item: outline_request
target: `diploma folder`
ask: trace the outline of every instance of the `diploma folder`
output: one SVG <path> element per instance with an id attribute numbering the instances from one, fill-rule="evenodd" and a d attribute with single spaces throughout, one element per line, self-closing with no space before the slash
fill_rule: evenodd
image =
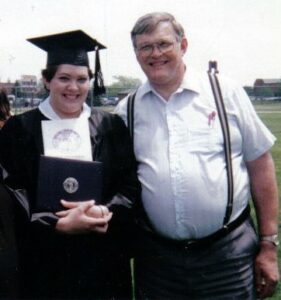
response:
<path id="1" fill-rule="evenodd" d="M 96 203 L 100 203 L 102 195 L 103 164 L 100 162 L 60 158 L 41 155 L 40 159 L 37 194 L 36 212 L 56 212 L 64 209 L 60 202 L 61 198 L 67 201 L 81 201 L 94 199 Z"/>

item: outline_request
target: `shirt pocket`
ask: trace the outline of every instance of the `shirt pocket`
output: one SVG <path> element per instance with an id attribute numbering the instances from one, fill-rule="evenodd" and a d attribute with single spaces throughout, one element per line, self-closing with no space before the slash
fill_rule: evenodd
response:
<path id="1" fill-rule="evenodd" d="M 213 128 L 197 128 L 195 129 L 189 129 L 188 132 L 188 151 L 193 153 L 195 152 L 206 153 L 216 151 L 221 151 L 223 147 L 222 138 L 221 133 Z"/>

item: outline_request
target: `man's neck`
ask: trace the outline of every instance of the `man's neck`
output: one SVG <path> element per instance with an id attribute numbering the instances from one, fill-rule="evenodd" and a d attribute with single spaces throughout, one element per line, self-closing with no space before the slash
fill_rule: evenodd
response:
<path id="1" fill-rule="evenodd" d="M 180 75 L 179 77 L 178 75 L 178 79 L 172 82 L 168 83 L 156 84 L 158 83 L 152 82 L 150 83 L 155 90 L 160 95 L 167 101 L 169 101 L 170 97 L 173 93 L 177 91 L 181 84 L 185 73 L 185 67 L 184 64 L 180 70 L 179 69 Z"/>
<path id="2" fill-rule="evenodd" d="M 178 89 L 181 83 L 176 83 L 178 84 L 170 85 L 166 85 L 168 84 L 162 85 L 158 85 L 152 84 L 152 85 L 156 92 L 160 95 L 167 101 L 169 100 L 171 95 Z"/>

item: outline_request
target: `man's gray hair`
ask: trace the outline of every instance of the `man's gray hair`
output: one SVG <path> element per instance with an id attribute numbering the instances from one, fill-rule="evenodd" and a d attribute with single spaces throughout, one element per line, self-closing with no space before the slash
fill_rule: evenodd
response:
<path id="1" fill-rule="evenodd" d="M 175 32 L 177 41 L 181 41 L 182 39 L 185 35 L 184 30 L 181 24 L 177 22 L 173 15 L 169 13 L 163 12 L 155 12 L 153 13 L 149 13 L 139 18 L 133 28 L 131 32 L 131 38 L 134 48 L 136 48 L 136 36 L 142 34 L 146 33 L 150 33 L 154 31 L 160 22 L 169 22 L 172 26 Z"/>

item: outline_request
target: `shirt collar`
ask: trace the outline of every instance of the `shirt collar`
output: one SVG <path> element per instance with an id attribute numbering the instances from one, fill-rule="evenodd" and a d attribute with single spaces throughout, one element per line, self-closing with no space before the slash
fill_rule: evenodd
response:
<path id="1" fill-rule="evenodd" d="M 189 90 L 195 92 L 199 94 L 200 90 L 201 90 L 200 86 L 201 86 L 202 75 L 200 76 L 195 70 L 191 68 L 187 68 L 186 72 L 185 72 L 183 80 L 178 90 L 179 93 L 182 90 Z"/>
<path id="2" fill-rule="evenodd" d="M 51 120 L 59 120 L 61 119 L 56 113 L 53 109 L 50 103 L 50 97 L 49 97 L 44 100 L 44 101 L 40 103 L 39 107 L 38 107 L 41 113 L 46 117 Z M 81 119 L 87 119 L 89 118 L 91 114 L 91 110 L 89 106 L 85 103 L 83 103 L 82 111 L 79 117 Z"/>
<path id="3" fill-rule="evenodd" d="M 199 94 L 201 84 L 200 83 L 202 76 L 201 76 L 193 69 L 188 67 L 185 72 L 184 77 L 178 89 L 175 93 L 180 93 L 184 90 L 189 90 L 195 92 Z M 138 89 L 138 94 L 142 99 L 144 95 L 149 93 L 152 92 L 157 94 L 154 89 L 151 85 L 149 81 L 145 81 L 147 82 Z"/>

